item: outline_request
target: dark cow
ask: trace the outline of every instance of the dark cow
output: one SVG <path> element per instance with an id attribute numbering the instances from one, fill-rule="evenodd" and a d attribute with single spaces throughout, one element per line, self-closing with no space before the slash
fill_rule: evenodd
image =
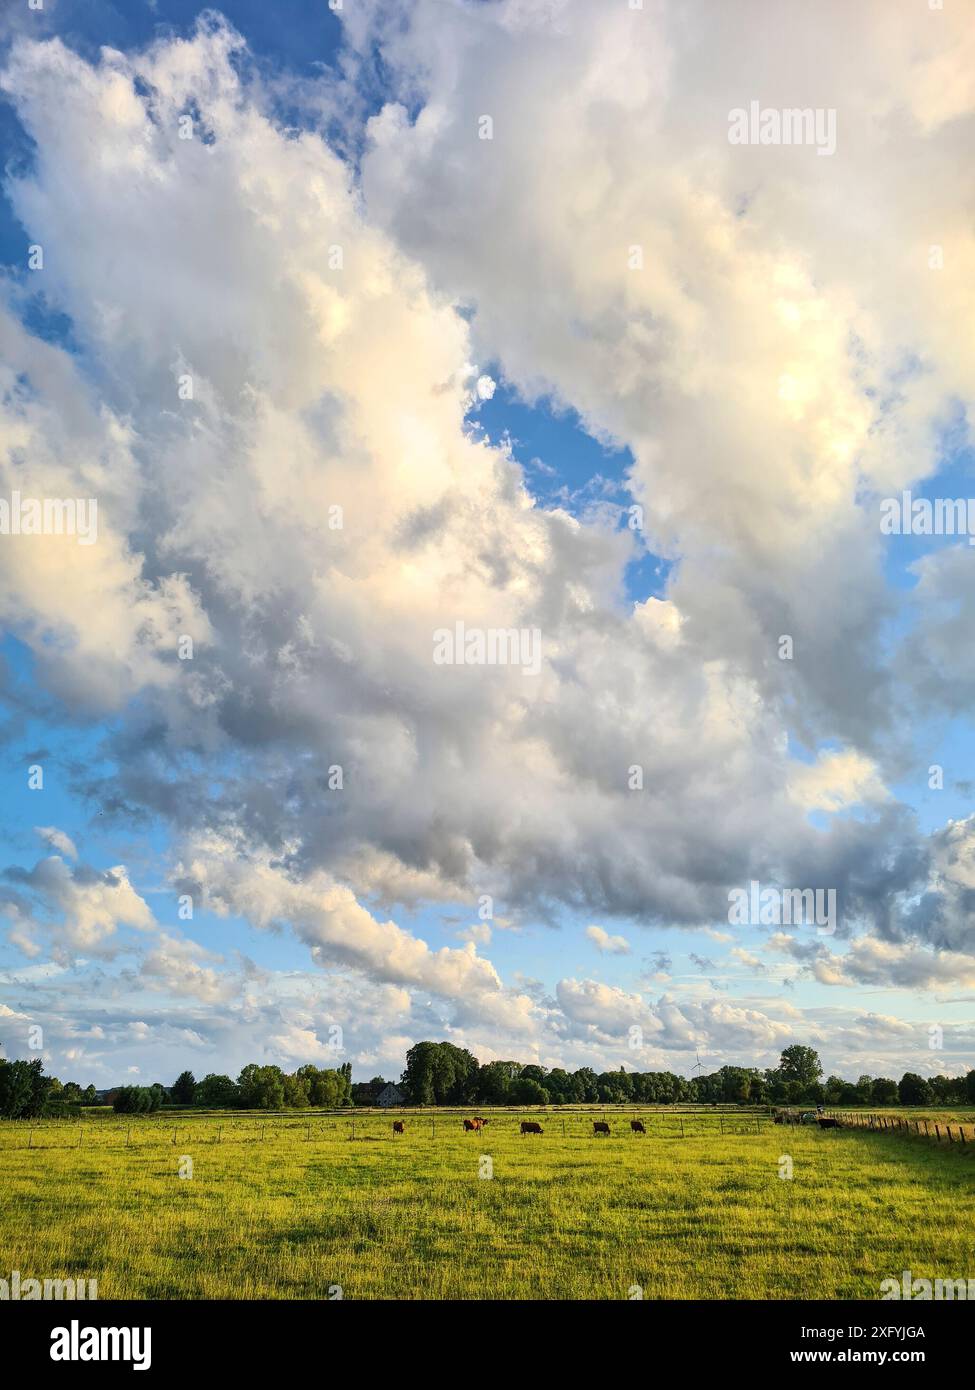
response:
<path id="1" fill-rule="evenodd" d="M 631 1120 L 631 1130 L 635 1133 L 645 1134 L 646 1132 L 644 1125 L 641 1120 Z"/>
<path id="2" fill-rule="evenodd" d="M 543 1130 L 539 1122 L 523 1121 L 520 1127 L 522 1135 L 527 1134 L 542 1134 Z"/>
<path id="3" fill-rule="evenodd" d="M 608 1123 L 604 1122 L 593 1122 L 594 1135 L 603 1134 L 610 1135 L 610 1129 Z"/>
<path id="4" fill-rule="evenodd" d="M 829 1117 L 821 1117 L 817 1120 L 821 1129 L 830 1129 L 842 1127 L 839 1120 Z"/>
<path id="5" fill-rule="evenodd" d="M 405 1129 L 405 1125 L 403 1121 L 394 1121 L 392 1127 L 394 1133 L 403 1134 Z"/>

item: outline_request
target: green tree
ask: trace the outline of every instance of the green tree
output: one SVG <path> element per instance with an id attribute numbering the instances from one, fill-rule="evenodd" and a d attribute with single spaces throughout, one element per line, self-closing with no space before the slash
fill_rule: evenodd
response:
<path id="1" fill-rule="evenodd" d="M 33 1090 L 31 1074 L 29 1068 L 32 1064 L 17 1060 L 12 1062 L 0 1058 L 0 1116 L 11 1119 L 16 1119 L 26 1116 L 29 1112 Z"/>
<path id="2" fill-rule="evenodd" d="M 417 1042 L 407 1053 L 406 1067 L 401 1076 L 401 1084 L 411 1105 L 418 1106 L 432 1106 L 435 1102 L 435 1076 L 438 1051 L 438 1045 L 428 1041 Z"/>
<path id="3" fill-rule="evenodd" d="M 44 1076 L 42 1059 L 38 1058 L 31 1061 L 0 1059 L 0 1116 L 7 1118 L 33 1118 L 43 1115 L 57 1091 L 61 1089 L 60 1082 L 55 1078 Z"/>
<path id="4" fill-rule="evenodd" d="M 583 1067 L 573 1073 L 573 1079 L 581 1093 L 579 1103 L 591 1103 L 599 1100 L 598 1087 L 598 1079 L 596 1074 L 591 1068 Z"/>
<path id="5" fill-rule="evenodd" d="M 285 1105 L 283 1074 L 278 1066 L 269 1066 L 261 1067 L 255 1064 L 248 1064 L 242 1070 L 238 1079 L 241 1106 L 246 1109 L 283 1109 Z"/>
<path id="6" fill-rule="evenodd" d="M 521 1065 L 512 1061 L 496 1061 L 480 1066 L 474 1081 L 475 1101 L 480 1104 L 491 1105 L 503 1105 L 511 1103 L 511 1086 L 521 1073 Z"/>
<path id="7" fill-rule="evenodd" d="M 164 1088 L 157 1084 L 151 1087 L 139 1086 L 120 1087 L 114 1094 L 113 1108 L 116 1113 L 127 1114 L 139 1114 L 150 1113 L 159 1109 L 164 1095 Z"/>
<path id="8" fill-rule="evenodd" d="M 804 1088 L 815 1086 L 822 1076 L 822 1066 L 817 1052 L 812 1048 L 800 1045 L 794 1045 L 782 1051 L 778 1071 L 786 1083 L 797 1082 Z"/>
<path id="9" fill-rule="evenodd" d="M 284 1101 L 285 1106 L 289 1108 L 307 1108 L 310 1104 L 310 1079 L 299 1071 L 291 1075 L 284 1075 L 283 1079 Z"/>
<path id="10" fill-rule="evenodd" d="M 897 1087 L 899 1102 L 904 1105 L 921 1105 L 930 1104 L 932 1096 L 932 1088 L 926 1079 L 915 1073 L 905 1073 Z"/>
<path id="11" fill-rule="evenodd" d="M 855 1087 L 859 1104 L 864 1105 L 870 1104 L 872 1100 L 874 1079 L 867 1074 L 862 1074 L 855 1083 Z"/>
<path id="12" fill-rule="evenodd" d="M 888 1078 L 878 1078 L 872 1083 L 870 1102 L 875 1105 L 892 1105 L 898 1102 L 898 1087 L 896 1082 Z"/>
<path id="13" fill-rule="evenodd" d="M 240 1102 L 240 1089 L 229 1076 L 218 1074 L 207 1074 L 195 1087 L 195 1103 L 206 1108 L 221 1109 L 236 1107 Z"/>
<path id="14" fill-rule="evenodd" d="M 547 1105 L 549 1101 L 549 1094 L 543 1085 L 537 1080 L 522 1075 L 512 1082 L 509 1093 L 510 1103 L 518 1105 Z"/>
<path id="15" fill-rule="evenodd" d="M 192 1072 L 185 1070 L 175 1081 L 171 1089 L 172 1102 L 177 1105 L 188 1106 L 194 1104 L 196 1089 L 196 1083 Z"/>

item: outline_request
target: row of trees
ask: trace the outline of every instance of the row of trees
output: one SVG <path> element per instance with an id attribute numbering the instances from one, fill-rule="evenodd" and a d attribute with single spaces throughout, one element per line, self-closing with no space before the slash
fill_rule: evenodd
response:
<path id="1" fill-rule="evenodd" d="M 423 1106 L 452 1105 L 502 1105 L 731 1103 L 746 1104 L 858 1106 L 975 1104 L 975 1070 L 956 1078 L 905 1073 L 899 1081 L 862 1075 L 855 1083 L 832 1075 L 823 1081 L 820 1059 L 814 1049 L 797 1045 L 783 1050 L 777 1068 L 763 1070 L 729 1066 L 690 1079 L 668 1072 L 595 1071 L 589 1067 L 572 1071 L 504 1060 L 481 1064 L 473 1054 L 450 1043 L 423 1041 L 411 1048 L 399 1084 L 409 1104 Z M 198 1083 L 190 1071 L 183 1072 L 172 1086 L 123 1086 L 107 1095 L 117 1113 L 150 1113 L 165 1105 L 274 1110 L 373 1105 L 386 1082 L 380 1075 L 365 1083 L 352 1084 L 350 1062 L 335 1069 L 321 1069 L 309 1064 L 288 1075 L 275 1065 L 247 1064 L 234 1081 L 227 1075 L 209 1074 Z M 96 1089 L 45 1076 L 40 1058 L 29 1062 L 0 1060 L 0 1118 L 16 1119 L 80 1113 L 80 1106 L 96 1104 Z"/>
<path id="2" fill-rule="evenodd" d="M 93 1085 L 84 1090 L 76 1083 L 70 1082 L 63 1085 L 57 1078 L 44 1075 L 42 1059 L 38 1058 L 31 1061 L 0 1059 L 0 1117 L 12 1119 L 34 1118 L 46 1115 L 64 1115 L 78 1112 L 82 1104 L 95 1104 L 96 1090 Z"/>
<path id="3" fill-rule="evenodd" d="M 113 1097 L 113 1108 L 118 1113 L 134 1114 L 151 1113 L 160 1109 L 169 1100 L 169 1093 L 160 1083 L 154 1083 L 151 1087 L 139 1086 L 124 1086 L 115 1091 Z"/>
<path id="4" fill-rule="evenodd" d="M 817 1051 L 797 1044 L 782 1051 L 778 1068 L 763 1070 L 729 1066 L 690 1079 L 668 1072 L 609 1071 L 599 1074 L 587 1067 L 572 1072 L 505 1060 L 481 1065 L 472 1053 L 448 1043 L 420 1042 L 410 1049 L 400 1084 L 412 1105 L 551 1105 L 579 1103 L 620 1103 L 671 1104 L 681 1102 L 757 1104 L 827 1104 L 835 1106 L 953 1104 L 975 1103 L 975 1069 L 959 1079 L 942 1076 L 927 1078 L 907 1072 L 900 1081 L 863 1075 L 854 1083 L 832 1075 L 825 1082 Z M 382 1078 L 376 1078 L 369 1086 L 382 1085 Z"/>
<path id="5" fill-rule="evenodd" d="M 197 1083 L 192 1072 L 184 1071 L 170 1089 L 169 1098 L 173 1104 L 206 1108 L 232 1108 L 278 1110 L 289 1108 L 334 1108 L 352 1105 L 351 1063 L 346 1063 L 336 1069 L 321 1069 L 309 1063 L 290 1075 L 273 1065 L 248 1064 L 241 1071 L 236 1081 L 225 1075 L 209 1074 Z M 114 1108 L 119 1109 L 117 1097 Z"/>

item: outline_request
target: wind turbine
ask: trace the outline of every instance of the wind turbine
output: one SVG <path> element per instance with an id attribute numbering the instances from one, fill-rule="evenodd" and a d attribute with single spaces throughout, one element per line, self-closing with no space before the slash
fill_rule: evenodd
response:
<path id="1" fill-rule="evenodd" d="M 695 1049 L 696 1058 L 696 1062 L 694 1066 L 692 1066 L 692 1071 L 704 1070 L 704 1065 L 700 1058 L 698 1048 Z"/>

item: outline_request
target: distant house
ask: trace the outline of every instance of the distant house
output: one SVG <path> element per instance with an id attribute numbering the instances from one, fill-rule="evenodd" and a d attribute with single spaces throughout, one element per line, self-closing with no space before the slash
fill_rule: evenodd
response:
<path id="1" fill-rule="evenodd" d="M 405 1104 L 406 1097 L 400 1089 L 391 1083 L 387 1083 L 376 1098 L 375 1104 L 384 1108 Z"/>

